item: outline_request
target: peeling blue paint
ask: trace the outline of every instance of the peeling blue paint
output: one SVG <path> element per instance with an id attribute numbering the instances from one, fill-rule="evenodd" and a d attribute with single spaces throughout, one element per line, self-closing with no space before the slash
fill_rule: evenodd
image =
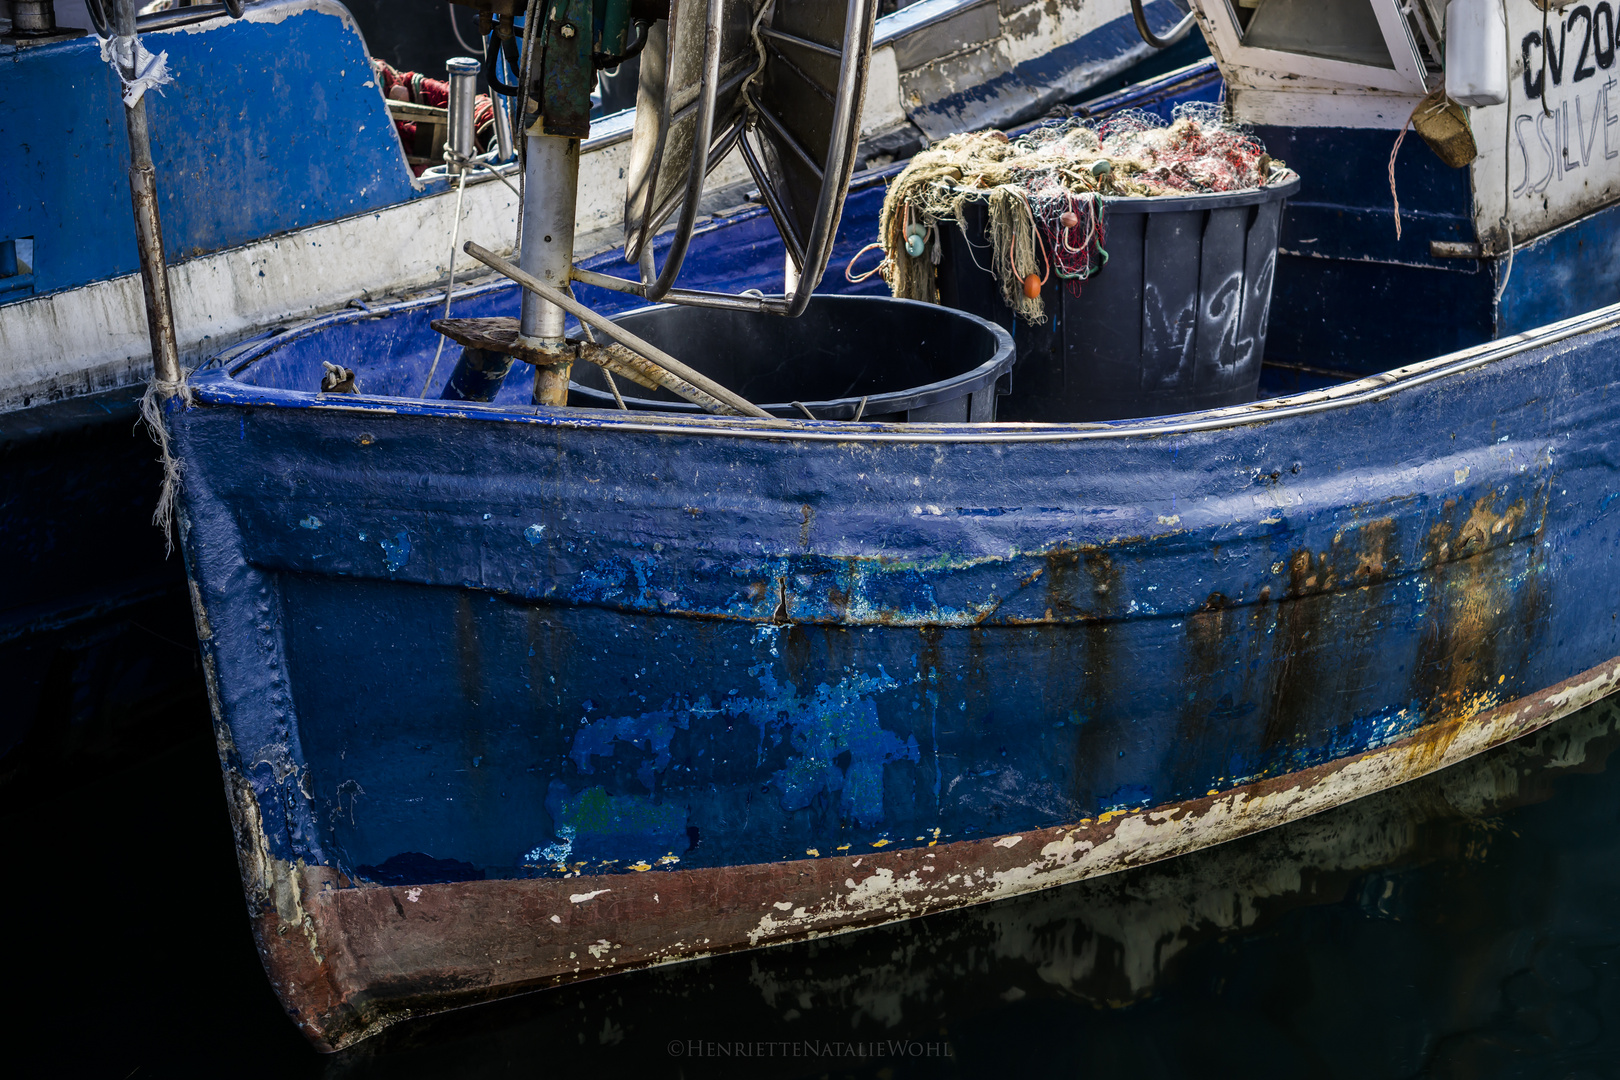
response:
<path id="1" fill-rule="evenodd" d="M 781 808 L 788 813 L 806 808 L 822 792 L 838 796 L 839 810 L 864 829 L 883 822 L 883 764 L 895 761 L 919 761 L 915 737 L 902 740 L 879 724 L 874 695 L 901 685 L 880 668 L 877 676 L 855 675 L 833 686 L 821 682 L 811 695 L 799 695 L 791 683 L 779 683 L 768 666 L 749 670 L 759 678 L 763 695 L 756 698 L 733 698 L 726 701 L 727 712 L 751 714 L 760 723 L 762 738 L 768 726 L 786 732 L 797 755 L 773 775 Z"/>
<path id="2" fill-rule="evenodd" d="M 885 763 L 920 760 L 915 736 L 902 739 L 879 724 L 875 695 L 902 685 L 880 668 L 877 676 L 853 675 L 832 686 L 824 682 L 807 694 L 800 694 L 792 684 L 778 680 L 767 664 L 748 669 L 760 684 L 759 696 L 743 696 L 734 689 L 712 706 L 706 696 L 686 707 L 672 701 L 655 710 L 633 716 L 614 716 L 591 723 L 575 734 L 570 756 L 581 774 L 594 774 L 596 760 L 613 757 L 615 744 L 632 746 L 645 755 L 635 775 L 649 793 L 658 789 L 658 778 L 671 764 L 671 743 L 677 731 L 689 731 L 694 717 L 748 718 L 758 730 L 760 763 L 766 759 L 766 746 L 790 745 L 793 752 L 786 765 L 771 775 L 781 809 L 789 813 L 806 808 L 821 793 L 837 796 L 839 811 L 864 829 L 884 820 L 882 780 Z"/>
<path id="3" fill-rule="evenodd" d="M 575 829 L 569 825 L 559 825 L 556 830 L 556 841 L 548 845 L 537 846 L 526 855 L 526 862 L 530 864 L 566 864 L 572 851 Z"/>
<path id="4" fill-rule="evenodd" d="M 380 541 L 384 556 L 385 565 L 390 573 L 399 571 L 409 560 L 412 547 L 407 531 L 401 529 L 392 540 L 384 536 Z"/>
<path id="5" fill-rule="evenodd" d="M 575 735 L 570 756 L 581 774 L 593 774 L 592 757 L 612 757 L 614 743 L 620 742 L 631 745 L 649 755 L 637 772 L 637 778 L 649 792 L 655 789 L 655 775 L 663 772 L 670 763 L 670 743 L 675 731 L 688 729 L 690 722 L 690 711 L 667 706 L 640 715 L 604 718 L 583 728 Z M 708 711 L 705 698 L 698 708 Z M 589 711 L 592 703 L 586 701 L 584 708 Z"/>
<path id="6" fill-rule="evenodd" d="M 687 848 L 687 811 L 684 806 L 657 802 L 646 796 L 611 794 L 602 786 L 592 787 L 570 796 L 564 783 L 552 783 L 545 806 L 558 825 L 558 842 L 598 860 L 657 859 L 678 848 Z M 564 830 L 571 830 L 573 835 L 565 835 Z"/>

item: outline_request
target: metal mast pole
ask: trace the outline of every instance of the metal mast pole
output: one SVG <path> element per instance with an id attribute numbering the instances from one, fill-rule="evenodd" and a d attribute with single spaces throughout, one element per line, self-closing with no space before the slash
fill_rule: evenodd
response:
<path id="1" fill-rule="evenodd" d="M 559 291 L 567 291 L 571 280 L 580 150 L 580 139 L 537 133 L 532 126 L 527 136 L 522 237 L 518 263 L 521 269 Z M 570 369 L 568 347 L 564 337 L 565 311 L 527 289 L 522 296 L 520 333 L 525 344 L 558 354 L 558 364 L 537 368 L 533 399 L 537 404 L 566 405 Z"/>

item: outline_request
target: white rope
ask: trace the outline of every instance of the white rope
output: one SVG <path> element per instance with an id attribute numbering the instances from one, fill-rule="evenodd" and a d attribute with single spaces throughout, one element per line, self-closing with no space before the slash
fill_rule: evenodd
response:
<path id="1" fill-rule="evenodd" d="M 166 556 L 173 553 L 177 499 L 182 479 L 183 465 L 172 453 L 167 429 L 162 417 L 165 403 L 176 398 L 184 408 L 190 408 L 192 403 L 191 390 L 184 378 L 177 383 L 164 382 L 154 377 L 148 384 L 140 403 L 138 425 L 144 424 L 159 449 L 163 476 L 159 497 L 153 516 L 152 523 L 165 533 Z"/>
<path id="2" fill-rule="evenodd" d="M 455 216 L 453 224 L 450 248 L 449 277 L 446 294 L 443 318 L 448 318 L 449 314 L 455 281 L 455 266 L 459 237 L 459 227 L 462 216 L 463 196 L 468 172 L 464 169 L 459 175 Z M 441 358 L 446 338 L 441 333 L 434 359 L 420 395 L 421 398 L 426 398 L 431 387 Z"/>
<path id="3" fill-rule="evenodd" d="M 520 55 L 519 92 L 514 99 L 517 115 L 514 121 L 514 136 L 519 164 L 519 202 L 517 218 L 517 233 L 513 251 L 521 253 L 524 219 L 524 198 L 526 191 L 526 170 L 528 115 L 527 109 L 534 49 L 538 34 L 536 22 L 539 11 L 539 0 L 528 0 L 524 17 L 522 50 Z"/>
<path id="4" fill-rule="evenodd" d="M 1495 294 L 1495 304 L 1499 307 L 1513 270 L 1514 246 L 1511 224 L 1511 204 L 1512 192 L 1510 172 L 1511 154 L 1504 150 L 1503 160 L 1504 172 L 1504 210 L 1501 221 L 1508 238 L 1507 262 L 1504 274 Z M 1514 114 L 1512 103 L 1512 45 L 1507 45 L 1507 61 L 1510 74 L 1508 98 L 1504 103 L 1505 123 L 1505 148 L 1511 146 Z M 1502 13 L 1504 21 L 1507 21 L 1506 0 L 1504 0 Z M 1545 63 L 1545 48 L 1542 56 Z"/>
<path id="5" fill-rule="evenodd" d="M 449 8 L 450 21 L 454 36 L 463 49 L 470 53 L 474 51 L 473 46 L 466 42 L 460 30 L 457 15 L 457 8 L 453 3 Z M 480 56 L 484 55 L 484 38 L 479 35 L 480 45 L 478 51 Z"/>
<path id="6" fill-rule="evenodd" d="M 615 400 L 618 408 L 628 412 L 628 408 L 617 387 L 613 374 L 605 366 L 600 369 Z"/>
<path id="7" fill-rule="evenodd" d="M 754 112 L 750 92 L 762 73 L 767 63 L 767 50 L 763 39 L 758 32 L 761 24 L 774 7 L 774 0 L 768 0 L 762 6 L 751 26 L 750 35 L 756 50 L 758 60 L 755 68 L 744 81 L 742 89 L 742 96 L 746 112 Z"/>
<path id="8" fill-rule="evenodd" d="M 102 38 L 98 36 L 101 58 L 113 68 L 121 84 L 123 102 L 127 108 L 134 108 L 148 89 L 156 89 L 174 81 L 167 68 L 167 52 L 154 55 L 148 51 L 138 38 Z"/>
<path id="9" fill-rule="evenodd" d="M 497 179 L 501 181 L 515 196 L 521 197 L 521 193 L 502 172 L 489 164 L 475 157 L 463 155 L 453 149 L 447 144 L 444 151 L 444 158 L 447 163 L 457 164 L 479 168 L 489 172 Z"/>

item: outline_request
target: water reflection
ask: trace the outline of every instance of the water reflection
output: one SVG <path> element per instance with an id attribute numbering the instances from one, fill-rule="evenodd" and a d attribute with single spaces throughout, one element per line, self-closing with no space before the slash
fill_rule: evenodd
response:
<path id="1" fill-rule="evenodd" d="M 621 976 L 399 1027 L 324 1064 L 331 1076 L 361 1077 L 590 1071 L 698 1075 L 975 1075 L 1014 1067 L 1080 1075 L 1183 1076 L 1237 1071 L 1341 1076 L 1607 1075 L 1620 1060 L 1620 988 L 1613 962 L 1620 958 L 1620 780 L 1604 770 L 1620 736 L 1620 707 L 1601 703 L 1525 739 L 1431 777 L 1295 824 L 1158 865 L 998 904 L 823 940 Z"/>
<path id="2" fill-rule="evenodd" d="M 8 871 L 0 908 L 15 1002 L 5 1012 L 10 1071 L 25 1075 L 301 1077 L 363 1078 L 562 1075 L 951 1077 L 1027 1073 L 1138 1078 L 1225 1075 L 1581 1077 L 1613 1075 L 1620 1053 L 1620 770 L 1606 768 L 1620 739 L 1620 706 L 1602 704 L 1454 769 L 1311 819 L 1174 861 L 1004 903 L 829 939 L 630 974 L 399 1026 L 341 1056 L 313 1054 L 282 1015 L 251 946 L 206 713 L 174 718 L 191 735 L 121 771 L 67 776 L 0 807 L 0 858 Z M 698 1057 L 743 1043 L 774 1058 Z"/>

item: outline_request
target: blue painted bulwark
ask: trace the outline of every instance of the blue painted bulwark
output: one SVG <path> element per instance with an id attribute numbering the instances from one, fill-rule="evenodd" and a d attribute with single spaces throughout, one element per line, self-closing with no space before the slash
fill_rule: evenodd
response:
<path id="1" fill-rule="evenodd" d="M 463 860 L 492 876 L 609 871 L 673 856 L 685 867 L 769 862 L 824 848 L 1017 831 L 1187 798 L 1361 752 L 1463 711 L 1518 698 L 1620 654 L 1605 586 L 1565 591 L 1564 577 L 1612 548 L 1606 472 L 1578 433 L 1614 420 L 1600 390 L 1572 386 L 1574 356 L 1587 379 L 1616 355 L 1607 326 L 1571 349 L 1514 349 L 1413 390 L 1276 418 L 1240 413 L 1202 432 L 1174 422 L 1018 433 L 658 420 L 592 410 L 457 408 L 447 403 L 327 398 L 208 373 L 195 380 L 200 406 L 173 417 L 183 456 L 193 467 L 190 548 L 237 745 L 298 744 L 295 772 L 237 763 L 264 782 L 258 796 L 307 817 L 308 830 L 267 836 L 277 857 L 328 862 L 350 876 L 410 851 Z"/>

